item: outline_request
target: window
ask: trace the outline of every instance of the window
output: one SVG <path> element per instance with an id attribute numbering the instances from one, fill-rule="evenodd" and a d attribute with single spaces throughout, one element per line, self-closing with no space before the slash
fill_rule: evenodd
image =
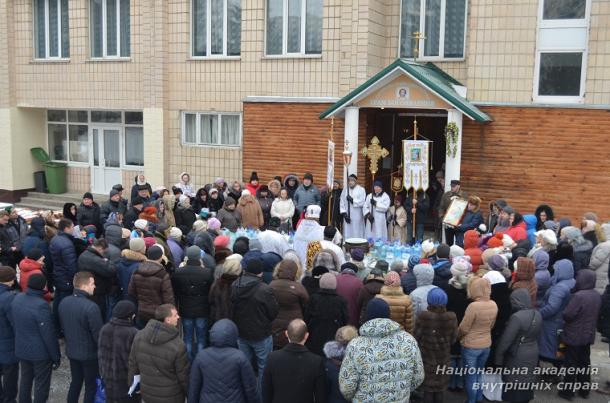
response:
<path id="1" fill-rule="evenodd" d="M 549 20 L 584 19 L 586 14 L 586 0 L 544 0 L 543 13 L 543 20 Z"/>
<path id="2" fill-rule="evenodd" d="M 241 0 L 192 0 L 192 57 L 240 56 L 241 38 Z"/>
<path id="3" fill-rule="evenodd" d="M 266 55 L 310 54 L 322 54 L 322 25 L 323 5 L 322 0 L 267 0 Z"/>
<path id="4" fill-rule="evenodd" d="M 238 146 L 240 146 L 241 140 L 241 115 L 234 113 L 222 113 L 218 114 L 212 113 L 201 113 L 183 112 L 182 133 L 183 144 L 190 145 Z"/>
<path id="5" fill-rule="evenodd" d="M 579 97 L 581 94 L 581 80 L 583 53 L 540 53 L 539 87 L 538 92 L 538 96 L 570 96 Z"/>
<path id="6" fill-rule="evenodd" d="M 48 132 L 49 157 L 53 160 L 88 163 L 89 157 L 88 140 L 87 111 L 47 110 Z"/>
<path id="7" fill-rule="evenodd" d="M 143 127 L 125 127 L 125 148 L 124 152 L 125 156 L 125 164 L 133 166 L 144 166 L 143 139 Z"/>
<path id="8" fill-rule="evenodd" d="M 459 59 L 464 58 L 467 0 L 401 0 L 401 23 L 400 58 L 411 58 L 415 56 L 426 59 Z M 412 37 L 418 32 L 423 33 L 426 39 L 421 39 L 418 45 Z"/>
<path id="9" fill-rule="evenodd" d="M 34 0 L 33 4 L 34 16 L 34 30 L 35 58 L 41 59 L 66 58 L 70 57 L 69 40 L 68 0 Z"/>
<path id="10" fill-rule="evenodd" d="M 130 57 L 130 0 L 90 0 L 90 14 L 91 56 L 94 58 L 105 58 Z"/>

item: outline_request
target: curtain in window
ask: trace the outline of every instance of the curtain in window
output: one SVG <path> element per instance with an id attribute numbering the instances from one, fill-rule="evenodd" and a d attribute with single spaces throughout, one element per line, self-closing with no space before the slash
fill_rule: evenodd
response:
<path id="1" fill-rule="evenodd" d="M 119 130 L 114 130 L 104 129 L 104 153 L 105 167 L 114 168 L 120 168 L 120 145 Z"/>
<path id="2" fill-rule="evenodd" d="M 90 3 L 91 45 L 91 51 L 92 57 L 103 57 L 103 40 L 102 35 L 103 31 L 102 27 L 103 21 L 102 0 L 91 0 Z"/>
<path id="3" fill-rule="evenodd" d="M 301 11 L 302 13 L 301 5 L 302 5 L 301 1 L 306 1 L 304 0 L 288 0 L 288 7 L 287 50 L 288 53 L 301 53 Z"/>
<path id="4" fill-rule="evenodd" d="M 201 115 L 201 120 L 200 124 L 201 128 L 201 142 L 209 144 L 218 144 L 218 115 Z"/>
<path id="5" fill-rule="evenodd" d="M 117 20 L 118 18 L 116 6 L 116 0 L 106 0 L 106 50 L 108 56 L 117 56 Z"/>
<path id="6" fill-rule="evenodd" d="M 401 38 L 400 55 L 404 58 L 411 58 L 415 55 L 413 54 L 414 42 L 412 38 L 414 33 L 419 31 L 420 21 L 420 0 L 402 0 L 401 31 Z"/>
<path id="7" fill-rule="evenodd" d="M 130 0 L 120 0 L 120 57 L 130 57 Z"/>
<path id="8" fill-rule="evenodd" d="M 240 119 L 238 115 L 221 115 L 221 143 L 224 145 L 239 145 Z"/>
<path id="9" fill-rule="evenodd" d="M 211 49 L 210 54 L 215 55 L 223 55 L 223 30 L 224 8 L 224 0 L 211 0 Z"/>
<path id="10" fill-rule="evenodd" d="M 69 125 L 69 147 L 70 161 L 87 163 L 89 160 L 88 126 L 84 125 Z"/>
<path id="11" fill-rule="evenodd" d="M 321 54 L 322 50 L 322 32 L 323 10 L 323 0 L 307 0 L 306 9 L 306 33 L 305 53 L 310 54 Z"/>
<path id="12" fill-rule="evenodd" d="M 45 27 L 45 0 L 35 0 L 34 4 L 35 34 L 35 39 L 36 43 L 35 46 L 36 58 L 46 58 Z"/>
<path id="13" fill-rule="evenodd" d="M 59 55 L 58 41 L 59 33 L 58 17 L 59 13 L 59 0 L 49 0 L 49 13 L 48 17 L 49 25 L 49 57 L 58 57 Z"/>
<path id="14" fill-rule="evenodd" d="M 67 131 L 66 124 L 48 124 L 48 138 L 49 150 L 50 156 L 52 160 L 67 160 Z"/>
<path id="15" fill-rule="evenodd" d="M 144 166 L 143 138 L 143 127 L 125 127 L 125 161 L 126 165 Z"/>
<path id="16" fill-rule="evenodd" d="M 267 7 L 267 17 L 266 52 L 270 55 L 275 55 L 282 54 L 282 43 L 283 21 L 283 0 L 268 0 Z"/>
<path id="17" fill-rule="evenodd" d="M 465 14 L 466 0 L 446 0 L 445 27 L 444 50 L 444 57 L 451 58 L 460 58 L 464 56 Z"/>
<path id="18" fill-rule="evenodd" d="M 64 58 L 69 58 L 70 54 L 69 47 L 70 47 L 69 42 L 69 15 L 68 0 L 61 0 L 61 40 L 62 52 L 61 56 Z"/>
<path id="19" fill-rule="evenodd" d="M 439 56 L 440 30 L 441 8 L 441 0 L 426 0 L 425 29 L 424 54 L 426 56 Z"/>
<path id="20" fill-rule="evenodd" d="M 185 114 L 184 140 L 185 143 L 197 143 L 196 122 L 196 114 Z"/>
<path id="21" fill-rule="evenodd" d="M 192 0 L 192 19 L 193 39 L 192 37 L 193 45 L 193 56 L 206 56 L 206 13 L 207 11 L 206 0 Z"/>
<path id="22" fill-rule="evenodd" d="M 228 14 L 227 19 L 227 36 L 228 34 L 227 53 L 228 56 L 240 56 L 241 38 L 241 0 L 227 0 L 227 10 Z"/>

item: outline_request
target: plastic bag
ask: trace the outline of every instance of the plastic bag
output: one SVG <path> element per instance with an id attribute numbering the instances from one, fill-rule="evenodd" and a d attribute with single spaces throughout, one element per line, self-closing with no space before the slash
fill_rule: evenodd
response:
<path id="1" fill-rule="evenodd" d="M 487 400 L 494 401 L 502 401 L 502 395 L 503 385 L 502 378 L 501 374 L 488 374 L 484 373 L 481 377 L 481 383 L 483 395 Z"/>
<path id="2" fill-rule="evenodd" d="M 97 379 L 96 377 L 96 392 L 95 396 L 94 403 L 105 403 L 106 401 L 105 391 L 105 387 L 102 379 L 98 377 Z"/>

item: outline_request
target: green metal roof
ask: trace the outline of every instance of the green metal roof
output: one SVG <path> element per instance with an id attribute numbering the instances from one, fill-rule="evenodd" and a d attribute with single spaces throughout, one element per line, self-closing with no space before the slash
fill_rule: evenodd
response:
<path id="1" fill-rule="evenodd" d="M 489 122 L 493 119 L 467 100 L 458 94 L 452 85 L 462 86 L 459 82 L 432 63 L 425 64 L 401 59 L 398 59 L 358 87 L 342 98 L 327 110 L 320 114 L 320 120 L 336 114 L 356 100 L 359 96 L 377 83 L 398 70 L 403 72 L 470 118 L 478 122 Z"/>

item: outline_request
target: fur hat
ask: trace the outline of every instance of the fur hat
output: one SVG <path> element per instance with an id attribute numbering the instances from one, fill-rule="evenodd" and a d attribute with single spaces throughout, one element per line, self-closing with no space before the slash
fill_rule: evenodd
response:
<path id="1" fill-rule="evenodd" d="M 398 259 L 395 259 L 390 265 L 390 270 L 398 273 L 402 272 L 404 269 L 404 264 L 402 260 Z"/>
<path id="2" fill-rule="evenodd" d="M 387 273 L 389 270 L 389 265 L 387 261 L 383 260 L 378 260 L 375 265 L 375 269 L 381 270 L 383 273 Z"/>
<path id="3" fill-rule="evenodd" d="M 320 288 L 323 289 L 335 290 L 337 286 L 337 282 L 336 277 L 334 274 L 330 273 L 325 273 L 320 277 L 319 284 Z"/>
<path id="4" fill-rule="evenodd" d="M 16 270 L 8 266 L 0 266 L 0 283 L 7 283 L 16 280 Z"/>
<path id="5" fill-rule="evenodd" d="M 456 257 L 463 256 L 465 255 L 465 252 L 463 248 L 455 244 L 450 247 L 450 258 L 452 258 L 452 259 Z"/>
<path id="6" fill-rule="evenodd" d="M 317 266 L 312 269 L 311 274 L 313 278 L 319 278 L 324 274 L 329 272 L 328 268 L 327 268 L 323 266 Z"/>
<path id="7" fill-rule="evenodd" d="M 435 287 L 428 292 L 427 299 L 428 306 L 446 306 L 448 301 L 448 297 L 445 291 L 439 287 Z"/>
<path id="8" fill-rule="evenodd" d="M 393 271 L 391 271 L 385 275 L 384 284 L 385 286 L 398 287 L 401 285 L 401 280 L 400 276 L 397 272 Z"/>
<path id="9" fill-rule="evenodd" d="M 350 270 L 355 273 L 359 272 L 358 271 L 358 267 L 353 263 L 351 262 L 347 262 L 342 265 L 341 266 L 341 272 L 348 270 Z"/>
<path id="10" fill-rule="evenodd" d="M 232 254 L 226 258 L 223 267 L 223 274 L 234 275 L 239 276 L 242 272 L 241 264 L 242 256 L 238 254 Z"/>
<path id="11" fill-rule="evenodd" d="M 129 241 L 129 248 L 131 251 L 138 252 L 144 254 L 146 253 L 146 246 L 145 242 L 143 238 L 134 238 Z"/>
<path id="12" fill-rule="evenodd" d="M 193 223 L 192 228 L 195 232 L 199 232 L 203 231 L 207 229 L 207 222 L 206 222 L 203 220 L 197 220 Z"/>

